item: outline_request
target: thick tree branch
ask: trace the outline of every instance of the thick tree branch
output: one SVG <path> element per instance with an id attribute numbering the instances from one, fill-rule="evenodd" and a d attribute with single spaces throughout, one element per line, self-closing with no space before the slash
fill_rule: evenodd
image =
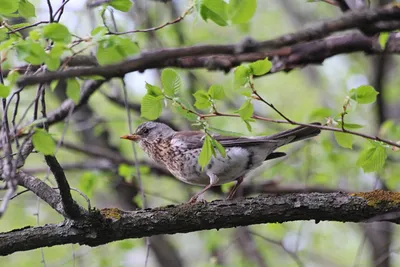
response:
<path id="1" fill-rule="evenodd" d="M 184 233 L 209 229 L 217 229 L 264 223 L 278 223 L 302 220 L 314 220 L 318 222 L 322 220 L 345 222 L 383 221 L 387 213 L 396 214 L 400 209 L 397 193 L 381 191 L 376 191 L 368 193 L 360 193 L 358 197 L 341 192 L 333 193 L 290 194 L 273 196 L 261 196 L 254 198 L 247 198 L 234 201 L 216 201 L 209 203 L 186 204 L 127 212 L 116 209 L 102 209 L 100 213 L 94 212 L 79 221 L 72 221 L 62 225 L 48 225 L 41 227 L 27 227 L 0 234 L 0 255 L 7 255 L 17 251 L 29 250 L 41 247 L 73 243 L 78 243 L 82 245 L 96 246 L 119 240 L 164 234 Z M 400 224 L 399 216 L 391 216 L 389 221 Z"/>
<path id="2" fill-rule="evenodd" d="M 57 160 L 54 156 L 47 155 L 45 158 L 46 162 L 54 176 L 58 186 L 60 193 L 61 197 L 61 201 L 65 212 L 69 218 L 73 219 L 77 219 L 84 214 L 83 210 L 73 199 L 70 191 L 70 187 L 63 170 L 61 166 Z"/>
<path id="3" fill-rule="evenodd" d="M 245 41 L 237 44 L 225 45 L 208 45 L 167 49 L 163 49 L 147 52 L 137 57 L 117 64 L 95 67 L 84 67 L 60 71 L 28 76 L 23 76 L 18 82 L 19 87 L 39 83 L 45 83 L 59 79 L 65 79 L 73 77 L 97 75 L 107 78 L 116 77 L 122 77 L 127 73 L 135 71 L 142 71 L 146 69 L 165 66 L 165 61 L 190 56 L 199 56 L 224 54 L 229 55 L 237 55 L 252 52 L 270 51 L 276 49 L 304 42 L 313 41 L 327 36 L 334 32 L 346 30 L 359 27 L 367 23 L 371 25 L 368 27 L 377 32 L 385 28 L 385 31 L 398 29 L 399 25 L 400 13 L 400 8 L 396 6 L 392 6 L 375 10 L 370 10 L 346 13 L 340 18 L 322 22 L 295 33 L 287 34 L 277 38 L 261 42 L 249 41 Z M 274 55 L 271 52 L 269 56 Z"/>

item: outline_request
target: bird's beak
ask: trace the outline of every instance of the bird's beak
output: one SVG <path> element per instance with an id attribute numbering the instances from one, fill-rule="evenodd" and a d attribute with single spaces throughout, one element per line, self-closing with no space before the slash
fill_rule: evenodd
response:
<path id="1" fill-rule="evenodd" d="M 140 140 L 140 136 L 135 134 L 127 134 L 129 135 L 124 135 L 119 138 L 124 139 L 130 140 L 135 142 Z"/>

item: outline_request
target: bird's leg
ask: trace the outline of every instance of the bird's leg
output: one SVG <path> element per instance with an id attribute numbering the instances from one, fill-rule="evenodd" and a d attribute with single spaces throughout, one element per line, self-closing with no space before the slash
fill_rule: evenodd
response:
<path id="1" fill-rule="evenodd" d="M 212 173 L 207 173 L 210 179 L 210 184 L 205 187 L 199 192 L 194 195 L 188 202 L 189 203 L 195 203 L 200 195 L 201 195 L 212 187 L 216 185 L 218 181 L 218 179 L 216 175 Z"/>
<path id="2" fill-rule="evenodd" d="M 237 191 L 240 185 L 243 181 L 243 177 L 244 176 L 240 177 L 237 179 L 235 180 L 237 181 L 235 185 L 229 193 L 228 197 L 226 199 L 228 200 L 233 199 L 233 198 Z"/>

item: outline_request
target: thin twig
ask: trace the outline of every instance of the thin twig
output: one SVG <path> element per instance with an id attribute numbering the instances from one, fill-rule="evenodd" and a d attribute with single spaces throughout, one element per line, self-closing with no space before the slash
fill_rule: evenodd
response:
<path id="1" fill-rule="evenodd" d="M 124 32 L 113 32 L 111 31 L 107 34 L 117 35 L 121 35 L 135 33 L 144 33 L 149 32 L 156 31 L 165 27 L 179 22 L 183 20 L 186 16 L 192 12 L 193 8 L 193 6 L 191 6 L 180 16 L 177 18 L 171 21 L 169 21 L 165 23 L 155 27 L 144 29 L 133 30 Z"/>

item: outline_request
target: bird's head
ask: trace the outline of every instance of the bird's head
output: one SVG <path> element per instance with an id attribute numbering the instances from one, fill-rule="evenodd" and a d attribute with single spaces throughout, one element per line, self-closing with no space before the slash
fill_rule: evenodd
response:
<path id="1" fill-rule="evenodd" d="M 167 125 L 162 123 L 161 123 L 149 121 L 150 122 L 145 122 L 140 125 L 139 125 L 134 134 L 130 134 L 122 136 L 121 135 L 121 139 L 125 139 L 130 140 L 135 142 L 139 142 L 139 144 L 143 143 L 141 142 L 152 143 L 159 138 L 163 139 L 171 136 L 176 132 Z"/>

